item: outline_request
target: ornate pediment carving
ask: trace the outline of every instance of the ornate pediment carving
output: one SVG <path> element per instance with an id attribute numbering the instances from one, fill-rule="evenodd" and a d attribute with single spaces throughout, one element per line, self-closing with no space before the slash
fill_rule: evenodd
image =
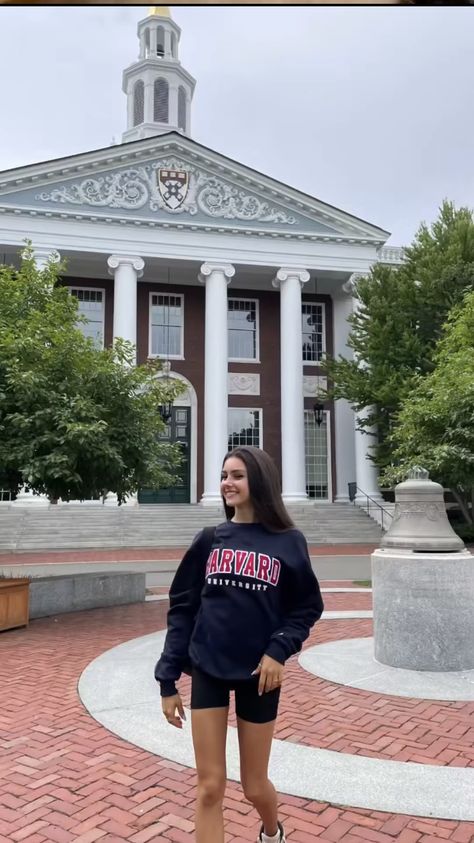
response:
<path id="1" fill-rule="evenodd" d="M 89 176 L 80 180 L 37 193 L 34 199 L 43 202 L 135 211 L 146 207 L 151 211 L 165 211 L 173 215 L 182 214 L 194 215 L 200 212 L 214 219 L 267 222 L 293 225 L 297 222 L 296 217 L 283 208 L 276 207 L 255 195 L 191 164 L 174 158 L 166 158 L 108 174 Z M 182 175 L 182 179 L 172 177 Z"/>

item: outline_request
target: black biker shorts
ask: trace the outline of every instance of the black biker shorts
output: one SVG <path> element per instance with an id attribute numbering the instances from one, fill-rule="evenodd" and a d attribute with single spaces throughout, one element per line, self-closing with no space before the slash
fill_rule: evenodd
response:
<path id="1" fill-rule="evenodd" d="M 230 691 L 233 690 L 235 694 L 235 709 L 238 717 L 252 723 L 266 723 L 276 719 L 280 695 L 280 687 L 258 696 L 258 675 L 248 680 L 226 680 L 213 677 L 193 666 L 192 671 L 191 710 L 219 707 L 229 707 Z"/>

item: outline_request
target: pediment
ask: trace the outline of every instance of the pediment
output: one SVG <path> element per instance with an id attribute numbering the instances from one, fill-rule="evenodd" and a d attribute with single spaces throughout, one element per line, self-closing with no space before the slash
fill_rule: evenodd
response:
<path id="1" fill-rule="evenodd" d="M 255 231 L 271 234 L 329 240 L 382 243 L 387 239 L 388 233 L 267 177 L 175 133 L 170 133 L 153 138 L 0 173 L 0 208 L 8 212 L 91 219 L 95 221 L 120 221 L 132 223 L 232 232 Z"/>

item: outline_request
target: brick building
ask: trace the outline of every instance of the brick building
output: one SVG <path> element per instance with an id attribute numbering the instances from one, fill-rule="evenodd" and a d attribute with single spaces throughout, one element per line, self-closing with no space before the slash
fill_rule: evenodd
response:
<path id="1" fill-rule="evenodd" d="M 370 437 L 357 431 L 353 412 L 345 400 L 319 405 L 318 392 L 325 385 L 320 366 L 323 354 L 347 354 L 348 316 L 353 310 L 353 283 L 377 261 L 400 262 L 401 250 L 384 247 L 389 233 L 197 143 L 191 137 L 191 106 L 195 80 L 179 63 L 180 30 L 166 7 L 152 7 L 138 24 L 139 58 L 123 72 L 123 89 L 127 99 L 127 127 L 119 145 L 0 172 L 0 245 L 5 260 L 14 263 L 26 237 L 31 238 L 39 265 L 56 249 L 69 265 L 64 279 L 89 321 L 86 330 L 102 346 L 120 335 L 136 344 L 138 362 L 157 356 L 165 363 L 162 376 L 182 379 L 187 389 L 174 405 L 165 436 L 181 443 L 185 454 L 181 486 L 166 491 L 140 490 L 138 502 L 217 502 L 220 468 L 225 448 L 244 442 L 268 449 L 282 469 L 283 496 L 289 504 L 305 501 L 347 501 L 350 480 L 375 498 L 379 495 L 375 470 L 367 459 Z"/>

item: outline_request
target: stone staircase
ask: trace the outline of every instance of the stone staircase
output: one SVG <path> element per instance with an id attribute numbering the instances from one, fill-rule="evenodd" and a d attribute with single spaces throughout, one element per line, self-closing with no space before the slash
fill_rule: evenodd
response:
<path id="1" fill-rule="evenodd" d="M 0 506 L 0 551 L 66 550 L 91 548 L 162 547 L 186 547 L 202 527 L 216 524 L 223 520 L 223 510 L 195 505 L 163 505 L 116 508 L 85 504 L 52 506 L 44 508 Z M 382 534 L 379 525 L 358 507 L 347 504 L 316 504 L 289 509 L 297 527 L 303 531 L 310 544 L 378 544 Z"/>

